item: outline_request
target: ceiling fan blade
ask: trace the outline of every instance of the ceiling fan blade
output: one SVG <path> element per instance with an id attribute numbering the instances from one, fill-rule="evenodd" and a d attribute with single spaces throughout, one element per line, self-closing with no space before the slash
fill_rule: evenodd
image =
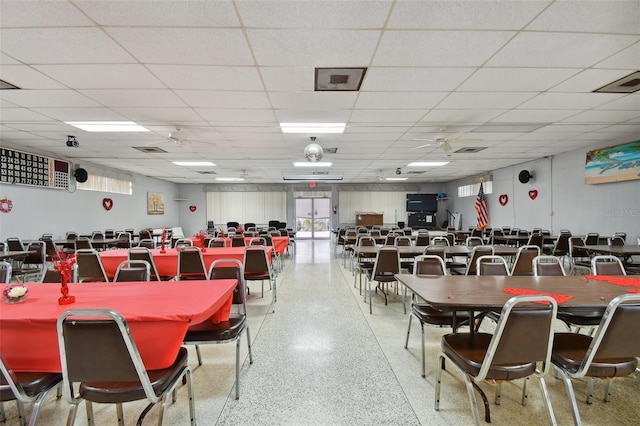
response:
<path id="1" fill-rule="evenodd" d="M 444 152 L 449 152 L 453 149 L 448 141 L 446 141 L 442 144 L 442 148 Z"/>
<path id="2" fill-rule="evenodd" d="M 483 139 L 457 139 L 453 140 L 450 140 L 458 143 L 462 142 L 467 143 L 476 143 L 483 142 Z"/>
<path id="3" fill-rule="evenodd" d="M 425 144 L 412 148 L 413 150 L 422 148 L 432 146 L 437 146 L 437 144 L 431 143 L 427 144 Z"/>

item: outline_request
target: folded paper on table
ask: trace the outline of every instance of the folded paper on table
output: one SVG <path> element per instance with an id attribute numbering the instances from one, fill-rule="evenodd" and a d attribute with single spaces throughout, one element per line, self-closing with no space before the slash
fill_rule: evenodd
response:
<path id="1" fill-rule="evenodd" d="M 615 276 L 593 275 L 585 275 L 586 280 L 593 280 L 605 282 L 616 285 L 630 287 L 640 287 L 640 278 L 623 276 Z"/>
<path id="2" fill-rule="evenodd" d="M 516 295 L 543 295 L 550 296 L 555 299 L 558 304 L 564 303 L 574 297 L 571 295 L 559 294 L 555 293 L 543 292 L 527 289 L 517 288 L 505 288 L 502 290 L 506 293 Z"/>

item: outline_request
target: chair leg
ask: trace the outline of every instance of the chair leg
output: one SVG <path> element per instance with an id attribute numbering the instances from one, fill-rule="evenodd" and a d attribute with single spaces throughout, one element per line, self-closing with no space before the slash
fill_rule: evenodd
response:
<path id="1" fill-rule="evenodd" d="M 195 345 L 196 352 L 197 356 L 198 364 L 200 367 L 202 364 L 202 359 L 200 350 L 199 345 Z"/>
<path id="2" fill-rule="evenodd" d="M 41 407 L 45 399 L 51 390 L 41 393 L 35 402 L 32 409 L 29 421 L 29 426 L 35 426 L 37 422 L 39 415 Z M 61 384 L 56 387 L 58 393 L 61 392 Z"/>
<path id="3" fill-rule="evenodd" d="M 439 411 L 441 384 L 442 374 L 443 368 L 436 368 L 436 375 L 435 394 L 434 407 L 435 411 Z M 443 355 L 439 353 L 437 360 L 437 365 L 443 365 L 445 360 Z"/>
<path id="4" fill-rule="evenodd" d="M 16 399 L 16 403 L 18 411 L 19 420 L 19 424 L 22 426 L 26 426 L 26 420 L 24 408 L 24 404 L 19 400 Z"/>
<path id="5" fill-rule="evenodd" d="M 420 322 L 421 328 L 421 334 L 422 344 L 421 348 L 422 358 L 422 378 L 426 377 L 426 368 L 425 363 L 426 365 L 425 356 L 425 333 L 424 324 L 421 320 Z"/>
<path id="6" fill-rule="evenodd" d="M 0 422 L 5 422 L 6 420 L 6 416 L 4 408 L 4 404 L 0 401 Z"/>
<path id="7" fill-rule="evenodd" d="M 540 376 L 539 379 L 540 386 L 545 400 L 545 407 L 550 420 L 553 426 L 557 426 L 557 422 L 553 410 L 550 398 L 544 377 Z"/>
<path id="8" fill-rule="evenodd" d="M 124 426 L 124 419 L 123 408 L 121 403 L 117 403 L 116 406 L 117 415 L 118 421 L 118 426 Z"/>
<path id="9" fill-rule="evenodd" d="M 91 401 L 86 401 L 85 405 L 86 407 L 86 411 L 88 423 L 89 426 L 95 426 L 95 418 Z"/>
<path id="10" fill-rule="evenodd" d="M 409 317 L 409 321 L 406 338 L 404 348 L 407 349 L 408 347 L 408 343 L 410 334 L 412 319 L 413 315 L 410 314 Z"/>
<path id="11" fill-rule="evenodd" d="M 66 426 L 73 426 L 75 421 L 77 410 L 78 403 L 72 403 L 69 408 L 69 412 L 67 418 Z M 88 417 L 88 425 L 91 426 L 92 424 L 90 420 Z"/>
<path id="12" fill-rule="evenodd" d="M 500 384 L 499 382 L 495 384 L 495 392 L 494 401 L 495 405 L 500 405 L 501 397 L 501 382 Z"/>
<path id="13" fill-rule="evenodd" d="M 253 359 L 251 342 L 249 330 L 249 328 L 247 325 L 246 331 L 248 348 L 249 356 L 249 360 L 250 364 L 253 364 Z"/>
<path id="14" fill-rule="evenodd" d="M 523 386 L 522 401 L 522 406 L 527 406 L 528 402 L 528 391 L 529 381 L 529 377 L 526 377 L 524 380 Z"/>
<path id="15" fill-rule="evenodd" d="M 608 379 L 607 382 L 605 390 L 604 401 L 606 402 L 610 402 L 611 397 L 611 393 L 612 379 Z"/>
<path id="16" fill-rule="evenodd" d="M 241 340 L 239 335 L 236 341 L 236 372 L 235 370 L 236 376 L 235 384 L 236 390 L 235 395 L 235 399 L 238 400 L 240 395 L 240 346 Z"/>
<path id="17" fill-rule="evenodd" d="M 559 372 L 562 379 L 564 381 L 566 390 L 570 401 L 573 419 L 575 425 L 582 425 L 579 413 L 576 399 L 574 390 L 570 379 L 564 371 L 554 366 L 557 371 Z"/>
<path id="18" fill-rule="evenodd" d="M 586 403 L 588 404 L 592 404 L 593 400 L 594 378 L 589 378 L 588 380 L 587 393 Z"/>

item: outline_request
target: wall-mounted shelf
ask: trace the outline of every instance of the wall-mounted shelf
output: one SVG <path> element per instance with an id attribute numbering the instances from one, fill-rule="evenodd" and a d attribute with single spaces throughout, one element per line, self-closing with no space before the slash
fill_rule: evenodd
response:
<path id="1" fill-rule="evenodd" d="M 444 201 L 449 199 L 447 198 L 438 198 L 435 200 L 440 201 Z"/>
<path id="2" fill-rule="evenodd" d="M 176 198 L 172 200 L 175 201 L 179 201 L 177 202 L 184 201 L 189 201 L 189 199 L 183 198 Z"/>

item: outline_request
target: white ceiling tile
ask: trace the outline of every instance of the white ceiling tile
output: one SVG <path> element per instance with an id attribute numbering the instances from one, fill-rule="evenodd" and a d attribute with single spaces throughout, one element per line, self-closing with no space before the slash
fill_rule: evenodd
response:
<path id="1" fill-rule="evenodd" d="M 45 122 L 49 120 L 47 117 L 40 114 L 34 109 L 20 108 L 3 108 L 1 116 L 3 124 L 10 124 L 24 122 Z"/>
<path id="2" fill-rule="evenodd" d="M 587 69 L 556 85 L 548 90 L 551 92 L 578 93 L 589 93 L 612 82 L 624 77 L 629 74 L 629 71 L 596 69 Z"/>
<path id="3" fill-rule="evenodd" d="M 242 21 L 245 26 L 251 28 L 359 28 L 364 29 L 381 28 L 384 24 L 392 4 L 391 0 L 358 2 L 340 1 L 342 2 L 320 0 L 297 2 L 292 1 L 272 2 L 265 8 L 265 1 L 250 1 L 244 0 L 236 3 Z"/>
<path id="4" fill-rule="evenodd" d="M 396 3 L 388 24 L 388 28 L 442 29 L 452 29 L 517 30 L 522 28 L 547 5 L 550 1 L 537 1 L 515 2 L 511 1 L 493 2 L 448 1 L 437 2 L 411 1 L 401 1 Z"/>
<path id="5" fill-rule="evenodd" d="M 368 69 L 360 91 L 367 91 L 382 92 L 386 91 L 395 92 L 409 92 L 413 91 L 434 92 L 445 92 L 453 90 L 472 74 L 474 68 L 402 68 L 380 67 L 372 67 Z"/>
<path id="6" fill-rule="evenodd" d="M 253 65 L 253 59 L 245 38 L 241 30 L 237 29 L 169 28 L 107 28 L 106 30 L 112 37 L 138 60 L 145 63 L 168 64 L 167 63 L 197 65 Z"/>
<path id="7" fill-rule="evenodd" d="M 478 66 L 482 64 L 504 45 L 514 34 L 510 32 L 479 32 L 457 31 L 385 31 L 373 61 L 374 66 L 415 66 L 448 67 Z"/>
<path id="8" fill-rule="evenodd" d="M 314 67 L 260 67 L 259 69 L 264 81 L 265 88 L 269 91 L 298 91 L 313 90 L 315 75 Z"/>
<path id="9" fill-rule="evenodd" d="M 627 95 L 624 97 L 602 105 L 596 109 L 615 110 L 640 110 L 640 92 L 635 92 L 635 93 Z"/>
<path id="10" fill-rule="evenodd" d="M 142 125 L 145 123 L 178 122 L 200 121 L 202 118 L 190 108 L 162 108 L 144 107 L 134 108 L 114 107 L 113 110 L 124 117 L 129 119 Z"/>
<path id="11" fill-rule="evenodd" d="M 395 109 L 383 110 L 385 109 L 368 110 L 360 109 L 353 112 L 351 116 L 351 120 L 358 122 L 369 122 L 378 123 L 382 121 L 392 121 L 400 123 L 412 123 L 420 120 L 429 109 L 417 110 L 409 110 Z"/>
<path id="12" fill-rule="evenodd" d="M 517 68 L 482 68 L 475 73 L 458 88 L 458 91 L 475 91 L 486 92 L 493 91 L 516 92 L 521 92 L 544 91 L 577 73 L 578 71 L 574 69 L 558 69 L 536 68 L 529 69 Z"/>
<path id="13" fill-rule="evenodd" d="M 358 92 L 320 92 L 306 91 L 304 92 L 274 92 L 269 94 L 273 107 L 279 109 L 291 109 L 295 108 L 308 109 L 324 109 L 328 108 L 345 109 L 353 108 Z"/>
<path id="14" fill-rule="evenodd" d="M 547 67 L 552 68 L 589 67 L 610 56 L 612 52 L 617 52 L 629 46 L 638 40 L 638 36 L 633 36 L 598 34 L 552 33 L 526 33 L 520 33 L 493 57 L 487 62 L 487 66 L 522 67 Z"/>
<path id="15" fill-rule="evenodd" d="M 73 1 L 80 9 L 100 25 L 135 26 L 141 26 L 182 27 L 186 26 L 209 27 L 235 27 L 240 26 L 231 0 L 218 0 L 214 1 L 202 0 L 189 0 L 187 8 L 184 3 L 179 1 L 164 1 L 160 2 L 148 1 L 142 1 L 120 2 L 116 8 L 110 1 L 82 1 Z"/>
<path id="16" fill-rule="evenodd" d="M 2 97 L 7 100 L 14 103 L 19 106 L 24 107 L 100 107 L 100 105 L 92 100 L 75 91 L 69 90 L 7 90 L 2 92 Z"/>
<path id="17" fill-rule="evenodd" d="M 65 86 L 47 76 L 31 67 L 23 65 L 9 65 L 2 63 L 2 79 L 22 89 L 58 89 L 65 88 Z"/>
<path id="18" fill-rule="evenodd" d="M 211 123 L 222 122 L 259 122 L 268 123 L 276 121 L 273 111 L 268 109 L 261 110 L 257 109 L 241 109 L 219 108 L 195 108 L 196 112 Z"/>
<path id="19" fill-rule="evenodd" d="M 517 107 L 523 109 L 590 109 L 606 103 L 624 96 L 619 94 L 589 93 L 580 94 L 578 93 L 543 93 Z"/>
<path id="20" fill-rule="evenodd" d="M 73 107 L 69 108 L 32 108 L 32 110 L 43 115 L 62 121 L 116 121 L 123 120 L 124 117 L 107 108 L 76 108 Z"/>
<path id="21" fill-rule="evenodd" d="M 263 89 L 260 77 L 255 67 L 231 67 L 209 66 L 167 65 L 149 65 L 148 68 L 163 82 L 169 87 L 173 89 L 198 90 L 239 90 L 258 91 Z"/>
<path id="22" fill-rule="evenodd" d="M 564 122 L 571 123 L 619 123 L 639 118 L 640 116 L 640 111 L 628 111 L 606 110 L 602 110 L 593 110 L 584 112 L 566 119 Z"/>
<path id="23" fill-rule="evenodd" d="M 0 63 L 3 67 L 7 65 L 13 65 L 20 64 L 20 62 L 11 57 L 10 56 L 0 52 Z"/>
<path id="24" fill-rule="evenodd" d="M 380 34 L 376 31 L 328 30 L 273 30 L 247 29 L 246 33 L 259 66 L 319 66 L 323 67 L 334 66 L 360 66 L 369 64 Z M 333 45 L 337 48 L 327 48 Z"/>
<path id="25" fill-rule="evenodd" d="M 216 91 L 192 90 L 175 90 L 176 95 L 183 99 L 190 107 L 211 108 L 235 108 L 264 109 L 270 107 L 269 97 L 263 92 Z"/>
<path id="26" fill-rule="evenodd" d="M 278 122 L 317 123 L 346 123 L 350 115 L 350 110 L 277 110 L 275 111 Z"/>
<path id="27" fill-rule="evenodd" d="M 37 64 L 94 63 L 130 63 L 135 61 L 130 55 L 98 28 L 70 27 L 60 28 L 18 29 L 0 29 L 0 37 L 2 41 L 2 51 L 27 64 Z"/>
<path id="28" fill-rule="evenodd" d="M 361 92 L 357 98 L 356 108 L 361 109 L 388 109 L 392 108 L 407 109 L 428 109 L 437 105 L 447 94 L 447 92 Z"/>
<path id="29" fill-rule="evenodd" d="M 560 121 L 568 117 L 575 115 L 581 111 L 577 110 L 554 110 L 550 109 L 546 110 L 540 109 L 517 109 L 515 110 L 507 111 L 496 119 L 497 122 L 514 123 L 525 123 L 530 122 L 539 123 Z"/>
<path id="30" fill-rule="evenodd" d="M 2 12 L 0 15 L 0 27 L 5 28 L 36 27 L 63 27 L 86 26 L 92 25 L 91 21 L 69 2 L 56 1 L 46 2 L 20 1 L 8 1 L 4 0 L 1 6 Z"/>
<path id="31" fill-rule="evenodd" d="M 594 68 L 622 69 L 631 70 L 636 70 L 639 68 L 640 48 L 640 41 L 633 45 L 610 57 L 595 65 Z"/>
<path id="32" fill-rule="evenodd" d="M 421 121 L 425 123 L 438 123 L 441 125 L 447 125 L 450 123 L 460 124 L 461 123 L 483 123 L 491 120 L 499 116 L 505 112 L 505 110 L 480 110 L 436 109 L 429 112 Z"/>
<path id="33" fill-rule="evenodd" d="M 99 65 L 92 64 L 88 65 L 43 65 L 35 66 L 36 69 L 46 75 L 70 87 L 77 89 L 132 89 L 155 88 L 164 88 L 161 82 L 150 73 L 143 66 L 135 64 L 111 64 Z"/>
<path id="34" fill-rule="evenodd" d="M 541 14 L 528 26 L 528 30 L 561 31 L 604 33 L 637 34 L 640 15 L 640 1 L 590 1 L 584 2 L 562 1 L 555 2 Z"/>
<path id="35" fill-rule="evenodd" d="M 597 132 L 603 131 L 613 133 L 640 133 L 640 124 L 621 124 L 615 125 L 605 127 L 601 129 L 597 130 Z"/>
<path id="36" fill-rule="evenodd" d="M 535 96 L 536 92 L 517 92 L 513 93 L 505 92 L 455 92 L 450 94 L 438 106 L 438 108 L 449 109 L 510 109 L 519 105 Z"/>
<path id="37" fill-rule="evenodd" d="M 553 123 L 553 124 L 545 126 L 539 129 L 535 130 L 535 132 L 543 133 L 547 132 L 554 133 L 584 133 L 598 130 L 603 128 L 604 126 L 600 124 L 579 124 L 557 123 Z"/>
<path id="38" fill-rule="evenodd" d="M 131 89 L 127 90 L 102 89 L 104 90 L 81 90 L 80 92 L 86 96 L 90 97 L 104 106 L 111 107 L 186 107 L 185 103 L 169 89 L 159 90 L 154 89 L 144 90 Z"/>

